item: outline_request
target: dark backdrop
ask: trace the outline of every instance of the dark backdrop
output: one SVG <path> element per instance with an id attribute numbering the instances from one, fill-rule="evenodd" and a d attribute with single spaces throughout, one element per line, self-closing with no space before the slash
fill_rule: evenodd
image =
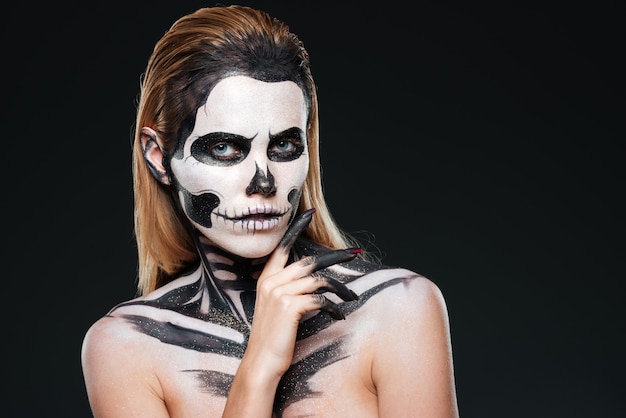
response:
<path id="1" fill-rule="evenodd" d="M 429 277 L 442 289 L 449 307 L 459 406 L 462 417 L 617 417 L 623 410 L 624 341 L 624 141 L 624 11 L 617 2 L 513 4 L 420 2 L 405 6 L 397 2 L 352 6 L 334 2 L 251 2 L 289 23 L 308 48 L 319 90 L 323 171 L 328 202 L 340 226 L 374 242 L 367 249 L 379 251 L 385 263 L 405 266 Z M 86 328 L 116 303 L 135 295 L 135 249 L 133 241 L 130 148 L 139 78 L 154 43 L 176 18 L 212 1 L 136 1 L 117 4 L 84 2 L 73 6 L 56 2 L 22 2 L 4 7 L 2 21 L 3 112 L 5 241 L 3 287 L 5 363 L 4 411 L 10 416 L 90 417 L 80 366 L 80 345 Z"/>

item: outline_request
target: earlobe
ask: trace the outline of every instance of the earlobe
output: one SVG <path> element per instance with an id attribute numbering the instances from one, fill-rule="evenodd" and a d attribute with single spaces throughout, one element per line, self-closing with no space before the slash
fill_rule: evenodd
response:
<path id="1" fill-rule="evenodd" d="M 171 178 L 167 170 L 163 164 L 164 155 L 157 141 L 157 133 L 152 129 L 148 127 L 143 127 L 141 130 L 140 135 L 142 150 L 144 158 L 153 176 L 160 182 L 166 185 L 171 185 Z"/>

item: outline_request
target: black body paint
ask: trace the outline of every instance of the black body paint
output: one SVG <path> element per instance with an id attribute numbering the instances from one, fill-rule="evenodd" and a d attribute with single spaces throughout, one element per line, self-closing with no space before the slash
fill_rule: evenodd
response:
<path id="1" fill-rule="evenodd" d="M 154 338 L 166 344 L 201 353 L 211 353 L 230 358 L 242 359 L 251 334 L 249 324 L 254 313 L 254 302 L 256 287 L 256 279 L 264 264 L 247 259 L 236 257 L 217 248 L 205 248 L 216 254 L 213 258 L 223 262 L 209 262 L 206 255 L 202 252 L 204 268 L 199 278 L 192 282 L 173 289 L 156 299 L 126 302 L 115 307 L 108 315 L 115 315 L 115 309 L 131 305 L 157 308 L 203 321 L 214 326 L 207 327 L 211 332 L 198 328 L 185 327 L 170 322 L 135 314 L 118 313 L 139 332 Z M 344 284 L 354 281 L 369 273 L 390 267 L 369 263 L 355 258 L 356 250 L 330 250 L 298 236 L 309 223 L 314 212 L 311 208 L 295 220 L 279 245 L 284 250 L 292 249 L 288 264 L 298 259 L 311 258 L 311 267 L 320 279 L 325 281 L 324 289 L 339 295 L 345 300 L 334 305 L 347 318 L 366 304 L 370 298 L 385 289 L 411 280 L 412 276 L 400 276 L 373 286 L 358 296 L 348 289 L 343 288 Z M 274 413 L 281 418 L 287 407 L 304 399 L 322 395 L 309 387 L 312 377 L 329 365 L 347 358 L 350 354 L 344 350 L 350 335 L 345 334 L 314 350 L 298 361 L 293 363 L 281 379 L 274 402 Z M 180 370 L 190 375 L 195 381 L 199 390 L 216 396 L 227 397 L 234 375 L 213 370 L 195 370 Z M 298 328 L 296 340 L 301 343 L 313 338 L 336 322 L 331 313 L 323 311 L 301 322 Z M 242 318 L 234 307 L 232 295 L 239 295 L 246 318 Z M 332 270 L 332 265 L 339 265 L 349 270 L 351 275 L 340 274 Z M 240 338 L 234 341 L 233 334 Z"/>
<path id="2" fill-rule="evenodd" d="M 190 192 L 183 188 L 179 187 L 183 197 L 184 206 L 189 217 L 195 222 L 207 228 L 211 228 L 212 226 L 211 215 L 215 209 L 219 206 L 220 201 L 216 194 L 210 193 L 205 193 L 198 195 L 191 194 Z"/>

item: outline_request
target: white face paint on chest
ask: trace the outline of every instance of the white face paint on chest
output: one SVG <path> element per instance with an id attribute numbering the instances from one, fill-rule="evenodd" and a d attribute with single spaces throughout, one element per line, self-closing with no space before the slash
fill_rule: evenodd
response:
<path id="1" fill-rule="evenodd" d="M 182 207 L 194 226 L 213 244 L 234 254 L 250 258 L 262 257 L 274 249 L 284 234 L 297 208 L 302 187 L 307 174 L 309 161 L 306 133 L 307 113 L 304 95 L 299 87 L 291 81 L 269 83 L 243 76 L 233 76 L 219 82 L 209 95 L 206 104 L 198 109 L 194 129 L 185 142 L 182 159 L 171 159 L 171 168 Z"/>

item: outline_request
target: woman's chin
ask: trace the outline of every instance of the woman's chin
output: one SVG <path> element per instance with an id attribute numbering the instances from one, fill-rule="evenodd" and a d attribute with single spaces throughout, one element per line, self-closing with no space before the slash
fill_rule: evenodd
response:
<path id="1" fill-rule="evenodd" d="M 282 237 L 282 234 L 260 234 L 258 233 L 253 235 L 228 237 L 227 239 L 211 239 L 213 244 L 237 256 L 251 259 L 265 257 L 275 250 Z"/>

